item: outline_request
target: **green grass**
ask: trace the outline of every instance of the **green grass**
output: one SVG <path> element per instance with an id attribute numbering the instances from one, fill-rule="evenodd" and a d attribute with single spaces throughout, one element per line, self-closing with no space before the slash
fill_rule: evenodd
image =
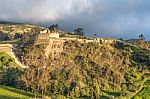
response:
<path id="1" fill-rule="evenodd" d="M 0 44 L 17 44 L 20 40 L 21 39 L 16 39 L 14 40 L 4 41 L 0 41 Z"/>
<path id="2" fill-rule="evenodd" d="M 137 94 L 132 98 L 134 99 L 150 99 L 150 87 L 145 87 L 147 88 L 144 88 Z"/>
<path id="3" fill-rule="evenodd" d="M 0 99 L 31 99 L 33 96 L 33 94 L 29 92 L 24 91 L 10 87 L 0 85 Z"/>
<path id="4" fill-rule="evenodd" d="M 14 59 L 10 56 L 4 52 L 0 52 L 0 71 L 6 68 L 7 67 L 21 67 L 17 64 L 16 64 Z"/>

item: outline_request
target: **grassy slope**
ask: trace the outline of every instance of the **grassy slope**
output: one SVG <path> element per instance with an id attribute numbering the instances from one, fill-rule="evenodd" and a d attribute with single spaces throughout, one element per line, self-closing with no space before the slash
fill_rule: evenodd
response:
<path id="1" fill-rule="evenodd" d="M 28 92 L 22 91 L 21 90 L 10 87 L 0 85 L 0 99 L 31 99 L 31 96 L 34 96 L 32 94 Z"/>
<path id="2" fill-rule="evenodd" d="M 34 96 L 32 94 L 28 92 L 22 91 L 21 90 L 6 86 L 4 86 L 0 85 L 0 99 L 29 99 L 32 97 L 30 96 Z M 0 71 L 6 69 L 4 68 L 13 67 L 17 67 L 19 66 L 15 63 L 13 58 L 12 58 L 7 54 L 3 52 L 0 52 L 0 59 L 3 57 L 4 57 L 2 62 L 2 60 L 0 60 L 0 70 Z"/>
<path id="3" fill-rule="evenodd" d="M 0 70 L 1 70 L 8 67 L 19 67 L 15 62 L 13 58 L 4 52 L 0 52 Z M 3 58 L 3 59 L 2 60 L 2 58 Z"/>
<path id="4" fill-rule="evenodd" d="M 144 88 L 137 94 L 132 98 L 134 99 L 150 99 L 150 87 L 145 87 L 147 88 Z"/>

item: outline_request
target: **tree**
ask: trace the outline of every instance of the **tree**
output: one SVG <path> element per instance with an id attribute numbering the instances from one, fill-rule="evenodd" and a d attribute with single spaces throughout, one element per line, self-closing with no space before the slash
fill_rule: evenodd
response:
<path id="1" fill-rule="evenodd" d="M 144 35 L 142 34 L 140 35 L 139 36 L 139 40 L 140 40 L 144 41 L 145 39 Z"/>
<path id="2" fill-rule="evenodd" d="M 9 39 L 8 35 L 7 34 L 0 31 L 0 41 L 4 41 Z"/>
<path id="3" fill-rule="evenodd" d="M 14 39 L 17 39 L 22 37 L 23 36 L 19 33 L 16 33 L 14 37 Z"/>
<path id="4" fill-rule="evenodd" d="M 98 38 L 97 37 L 97 34 L 95 32 L 94 37 Z"/>
<path id="5" fill-rule="evenodd" d="M 119 40 L 123 41 L 123 38 L 119 38 Z"/>
<path id="6" fill-rule="evenodd" d="M 40 48 L 38 49 L 39 48 L 34 48 L 28 51 L 30 52 L 28 55 L 28 52 L 25 58 L 26 60 L 26 65 L 29 66 L 25 71 L 21 78 L 22 78 L 22 82 L 23 80 L 29 88 L 31 88 L 34 93 L 35 97 L 36 98 L 39 93 L 42 93 L 42 98 L 46 93 L 47 95 L 47 91 L 49 83 L 49 71 L 50 73 L 49 69 L 50 70 L 48 66 L 47 61 L 44 55 L 43 50 L 42 52 Z"/>
<path id="7" fill-rule="evenodd" d="M 50 32 L 57 32 L 58 30 L 58 24 L 53 25 L 55 24 L 51 25 L 49 28 Z"/>
<path id="8" fill-rule="evenodd" d="M 99 98 L 100 92 L 99 84 L 97 80 L 99 80 L 94 78 L 93 81 L 93 87 L 94 91 L 93 94 L 94 92 L 94 97 L 97 99 Z"/>
<path id="9" fill-rule="evenodd" d="M 80 35 L 83 36 L 85 34 L 83 28 L 78 28 L 74 30 L 74 32 L 76 35 Z"/>
<path id="10" fill-rule="evenodd" d="M 18 68 L 8 68 L 6 69 L 2 72 L 1 71 L 0 78 L 0 84 L 9 86 L 16 87 L 20 86 L 19 82 L 20 84 L 20 80 L 19 79 L 22 73 L 22 71 Z"/>
<path id="11" fill-rule="evenodd" d="M 46 95 L 44 94 L 47 94 L 47 91 L 49 83 L 49 70 L 48 68 L 40 67 L 33 67 L 35 66 L 31 67 L 33 66 L 30 67 L 26 69 L 24 74 L 22 75 L 22 79 L 26 84 L 29 88 L 31 88 L 34 93 L 35 97 L 36 98 L 39 93 L 42 93 L 42 97 Z"/>

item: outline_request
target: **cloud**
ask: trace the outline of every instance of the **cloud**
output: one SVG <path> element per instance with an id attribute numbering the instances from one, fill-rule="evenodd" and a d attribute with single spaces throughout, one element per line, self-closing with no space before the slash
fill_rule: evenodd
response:
<path id="1" fill-rule="evenodd" d="M 150 6 L 150 1 L 146 0 L 92 0 L 0 0 L 0 5 L 2 9 L 0 9 L 0 20 L 10 21 L 21 22 L 39 24 L 47 26 L 54 23 L 58 23 L 62 29 L 69 31 L 73 31 L 75 29 L 73 28 L 82 27 L 85 29 L 87 35 L 92 37 L 94 33 L 96 33 L 101 37 L 114 37 L 118 38 L 122 37 L 127 39 L 128 38 L 134 38 L 138 36 L 139 34 L 143 33 L 146 37 L 146 38 L 150 40 L 149 32 L 150 22 L 150 12 L 149 14 Z"/>

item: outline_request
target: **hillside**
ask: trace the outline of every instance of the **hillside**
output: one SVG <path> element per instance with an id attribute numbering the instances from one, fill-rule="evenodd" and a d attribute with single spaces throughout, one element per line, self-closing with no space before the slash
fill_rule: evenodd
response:
<path id="1" fill-rule="evenodd" d="M 16 46 L 9 49 L 13 52 L 12 57 L 5 53 L 8 49 L 1 47 L 1 51 L 3 50 L 5 52 L 0 52 L 0 85 L 10 86 L 14 88 L 23 90 L 32 92 L 37 97 L 43 97 L 47 96 L 53 99 L 79 98 L 88 99 L 136 99 L 143 98 L 148 99 L 149 94 L 150 80 L 150 43 L 143 40 L 137 39 L 133 41 L 129 40 L 128 41 L 118 40 L 111 38 L 90 38 L 70 33 L 63 32 L 62 34 L 56 33 L 45 33 L 39 34 L 39 31 L 43 28 L 27 24 L 0 24 L 1 34 L 1 43 L 5 45 L 10 44 Z M 14 96 L 5 97 L 6 93 L 13 92 L 10 95 L 15 91 L 11 90 L 6 90 L 9 88 L 1 86 L 0 90 L 2 90 L 1 97 L 9 98 Z M 23 65 L 29 68 L 20 68 L 19 64 Z M 18 94 L 17 97 L 23 97 Z M 28 98 L 25 94 L 24 98 Z M 7 39 L 3 39 L 4 36 Z M 17 93 L 21 93 L 18 90 Z M 46 35 L 43 37 L 41 36 Z"/>
<path id="2" fill-rule="evenodd" d="M 24 57 L 24 62 L 29 66 L 39 66 L 39 67 L 43 66 L 46 61 L 47 60 L 46 66 L 50 69 L 50 81 L 48 85 L 50 89 L 48 92 L 50 96 L 50 94 L 58 95 L 63 95 L 67 97 L 76 97 L 99 98 L 112 98 L 114 97 L 119 99 L 122 98 L 132 98 L 141 91 L 144 87 L 148 87 L 149 83 L 149 76 L 145 76 L 150 73 L 150 50 L 142 48 L 142 47 L 130 44 L 124 42 L 120 42 L 112 44 L 108 44 L 102 43 L 102 44 L 94 42 L 85 43 L 81 43 L 77 41 L 68 41 L 58 46 L 61 48 L 63 47 L 63 51 L 60 53 L 50 53 L 48 59 L 45 60 L 44 56 L 44 52 L 45 46 L 40 45 L 36 45 L 29 48 Z"/>
<path id="3" fill-rule="evenodd" d="M 6 69 L 7 68 L 19 67 L 18 64 L 16 64 L 14 59 L 12 57 L 5 53 L 0 51 L 0 72 Z"/>

